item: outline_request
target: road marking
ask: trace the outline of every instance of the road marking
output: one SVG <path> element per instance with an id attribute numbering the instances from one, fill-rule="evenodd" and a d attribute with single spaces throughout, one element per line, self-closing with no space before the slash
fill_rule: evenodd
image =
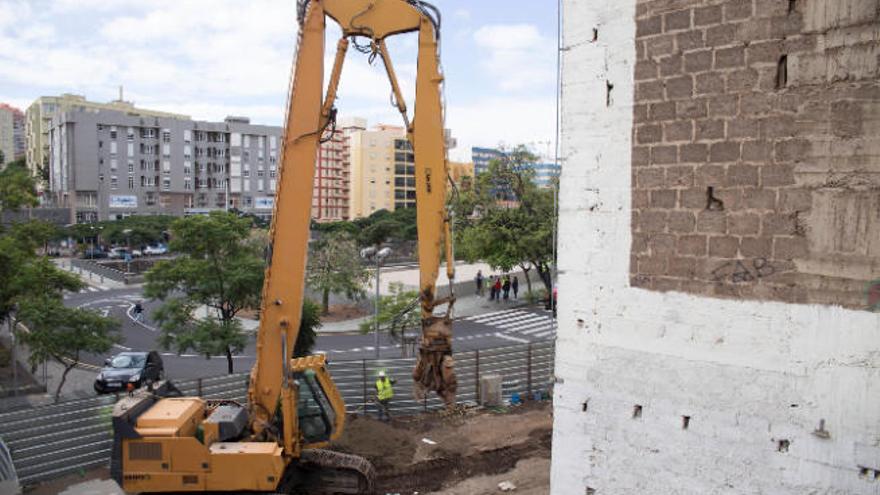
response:
<path id="1" fill-rule="evenodd" d="M 536 328 L 520 332 L 521 333 L 527 335 L 529 335 L 548 330 L 555 331 L 555 326 L 554 328 L 551 324 L 550 326 L 543 326 Z"/>
<path id="2" fill-rule="evenodd" d="M 515 316 L 523 315 L 527 315 L 527 313 L 523 311 L 517 310 L 509 310 L 507 313 L 488 317 L 482 317 L 472 320 L 473 322 L 486 324 L 490 322 L 496 321 L 500 321 L 508 319 Z"/>
<path id="3" fill-rule="evenodd" d="M 110 310 L 109 308 L 103 308 L 101 311 L 101 315 L 106 318 L 107 317 L 109 316 Z"/>
<path id="4" fill-rule="evenodd" d="M 527 328 L 535 325 L 536 324 L 543 324 L 549 321 L 544 317 L 539 316 L 523 320 L 510 325 L 506 325 L 502 328 L 511 329 L 511 330 L 516 329 Z M 507 322 L 499 322 L 498 326 Z"/>
<path id="5" fill-rule="evenodd" d="M 476 319 L 504 313 L 512 310 L 503 310 L 501 311 L 497 311 L 475 315 L 463 318 L 463 320 L 470 321 L 472 321 Z"/>
<path id="6" fill-rule="evenodd" d="M 544 332 L 537 334 L 534 335 L 535 338 L 540 338 L 547 337 L 555 333 L 554 331 L 546 331 L 548 332 Z"/>
<path id="7" fill-rule="evenodd" d="M 493 335 L 496 337 L 507 340 L 520 343 L 529 343 L 530 341 L 526 339 L 519 338 L 506 335 L 500 332 L 497 332 Z"/>
<path id="8" fill-rule="evenodd" d="M 120 349 L 124 351 L 131 351 L 132 349 L 128 347 L 123 346 L 118 344 L 113 344 L 113 347 Z"/>
<path id="9" fill-rule="evenodd" d="M 135 319 L 132 314 L 135 304 L 130 304 L 126 314 L 130 320 L 134 323 L 143 327 L 155 333 L 158 330 L 154 327 L 150 326 Z"/>

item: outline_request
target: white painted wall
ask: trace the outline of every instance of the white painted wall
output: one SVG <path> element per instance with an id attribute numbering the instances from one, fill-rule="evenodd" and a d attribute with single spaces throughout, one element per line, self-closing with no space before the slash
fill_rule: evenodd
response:
<path id="1" fill-rule="evenodd" d="M 658 293 L 628 287 L 631 233 L 631 143 L 635 22 L 635 0 L 564 0 L 562 148 L 563 166 L 560 197 L 560 289 L 551 492 L 555 495 L 607 494 L 701 494 L 744 493 L 767 494 L 880 494 L 880 315 L 831 307 L 712 299 L 677 293 Z M 823 418 L 830 439 L 812 434 Z M 611 107 L 606 105 L 606 82 L 613 84 Z M 635 404 L 643 406 L 641 418 L 632 418 Z M 787 452 L 778 452 L 781 439 L 790 442 Z M 692 417 L 687 431 L 681 428 L 684 415 Z M 594 26 L 599 30 L 598 42 L 592 42 Z"/>

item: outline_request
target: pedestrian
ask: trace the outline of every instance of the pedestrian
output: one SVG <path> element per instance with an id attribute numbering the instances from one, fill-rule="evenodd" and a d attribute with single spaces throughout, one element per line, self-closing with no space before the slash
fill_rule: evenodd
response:
<path id="1" fill-rule="evenodd" d="M 495 281 L 495 282 L 493 287 L 495 296 L 494 296 L 496 301 L 500 302 L 501 298 L 502 284 L 501 278 L 496 276 Z"/>
<path id="2" fill-rule="evenodd" d="M 378 406 L 378 419 L 381 421 L 390 421 L 390 417 L 389 406 L 394 394 L 392 385 L 396 383 L 396 380 L 389 379 L 386 375 L 385 370 L 379 370 L 378 377 L 375 383 Z"/>
<path id="3" fill-rule="evenodd" d="M 518 290 L 519 286 L 518 277 L 514 276 L 511 286 L 511 287 L 513 291 L 514 299 L 518 299 Z"/>
<path id="4" fill-rule="evenodd" d="M 505 301 L 509 300 L 509 295 L 511 288 L 511 282 L 509 276 L 505 275 L 502 287 L 503 293 L 503 297 Z"/>
<path id="5" fill-rule="evenodd" d="M 484 279 L 483 278 L 482 271 L 478 269 L 478 272 L 475 278 L 476 290 L 476 295 L 478 296 L 482 296 L 483 292 L 483 283 Z"/>
<path id="6" fill-rule="evenodd" d="M 134 321 L 139 322 L 141 321 L 143 313 L 143 307 L 142 303 L 139 301 L 135 303 L 133 310 L 134 317 Z"/>
<path id="7" fill-rule="evenodd" d="M 489 284 L 490 295 L 489 297 L 490 301 L 494 300 L 495 298 L 495 277 L 493 276 L 489 278 L 488 286 Z"/>

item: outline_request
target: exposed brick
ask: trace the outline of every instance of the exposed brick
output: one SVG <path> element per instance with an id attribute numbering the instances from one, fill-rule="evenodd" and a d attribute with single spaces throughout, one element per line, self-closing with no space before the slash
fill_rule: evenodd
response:
<path id="1" fill-rule="evenodd" d="M 728 216 L 728 230 L 731 235 L 754 235 L 758 234 L 760 226 L 760 218 L 757 214 L 751 213 L 733 213 Z"/>
<path id="2" fill-rule="evenodd" d="M 688 144 L 686 145 L 681 145 L 679 150 L 680 160 L 683 163 L 705 163 L 708 157 L 708 146 L 705 144 Z"/>
<path id="3" fill-rule="evenodd" d="M 664 141 L 668 142 L 681 141 L 690 141 L 693 137 L 693 125 L 691 120 L 680 120 L 678 121 L 669 122 L 663 124 L 664 134 Z"/>
<path id="4" fill-rule="evenodd" d="M 677 146 L 673 145 L 668 145 L 664 146 L 653 146 L 651 149 L 651 164 L 669 164 L 678 162 L 677 150 Z"/>
<path id="5" fill-rule="evenodd" d="M 759 76 L 757 70 L 750 68 L 744 68 L 746 69 L 737 70 L 728 74 L 727 77 L 727 91 L 732 92 L 740 92 L 753 90 L 758 82 Z"/>
<path id="6" fill-rule="evenodd" d="M 642 60 L 637 62 L 634 75 L 636 81 L 640 81 L 656 79 L 658 74 L 658 66 L 653 60 Z"/>
<path id="7" fill-rule="evenodd" d="M 661 77 L 667 77 L 682 74 L 683 57 L 678 54 L 663 57 L 659 61 L 660 73 Z"/>
<path id="8" fill-rule="evenodd" d="M 654 208 L 675 208 L 677 201 L 676 190 L 667 190 L 653 190 L 650 194 L 650 206 Z"/>
<path id="9" fill-rule="evenodd" d="M 705 117 L 707 113 L 707 105 L 705 99 L 695 99 L 676 102 L 676 113 L 681 118 L 698 118 Z"/>
<path id="10" fill-rule="evenodd" d="M 677 278 L 665 277 L 657 277 L 654 279 L 653 290 L 661 292 L 678 291 L 682 282 Z M 667 273 L 669 273 L 669 269 L 667 265 Z M 672 262 L 671 258 L 668 263 Z"/>
<path id="11" fill-rule="evenodd" d="M 696 226 L 697 232 L 704 233 L 726 233 L 727 229 L 727 214 L 722 211 L 701 211 L 697 217 L 697 224 Z"/>
<path id="12" fill-rule="evenodd" d="M 697 188 L 693 188 L 691 189 L 681 190 L 679 193 L 679 203 L 681 208 L 700 209 L 706 208 L 707 203 L 707 198 L 705 189 Z"/>
<path id="13" fill-rule="evenodd" d="M 635 167 L 647 166 L 650 162 L 650 148 L 647 146 L 633 146 L 632 165 Z"/>
<path id="14" fill-rule="evenodd" d="M 780 40 L 773 40 L 769 41 L 752 43 L 747 47 L 747 60 L 749 65 L 760 63 L 777 63 L 783 52 L 783 42 Z M 779 2 L 779 0 L 773 0 Z"/>
<path id="15" fill-rule="evenodd" d="M 743 66 L 745 62 L 745 52 L 742 46 L 720 49 L 715 51 L 715 60 L 714 67 L 717 69 L 723 69 L 739 67 Z"/>
<path id="16" fill-rule="evenodd" d="M 708 140 L 724 139 L 724 121 L 720 120 L 710 120 L 698 120 L 695 125 L 696 129 L 695 138 L 697 141 Z"/>
<path id="17" fill-rule="evenodd" d="M 637 142 L 640 144 L 652 143 L 659 142 L 662 138 L 662 127 L 658 124 L 647 124 L 638 127 L 637 134 Z"/>
<path id="18" fill-rule="evenodd" d="M 719 187 L 724 185 L 726 181 L 726 176 L 725 167 L 720 165 L 704 165 L 697 168 L 695 178 L 695 185 L 705 187 L 711 186 L 714 187 Z M 704 194 L 703 208 L 707 203 L 706 195 Z"/>
<path id="19" fill-rule="evenodd" d="M 664 31 L 668 32 L 671 31 L 686 29 L 690 28 L 691 24 L 691 9 L 683 10 L 669 13 L 663 16 L 664 20 Z"/>
<path id="20" fill-rule="evenodd" d="M 662 256 L 638 256 L 638 273 L 644 275 L 662 275 L 666 273 L 667 258 Z"/>
<path id="21" fill-rule="evenodd" d="M 805 189 L 781 189 L 779 192 L 779 210 L 782 212 L 809 211 L 812 207 L 812 191 Z"/>
<path id="22" fill-rule="evenodd" d="M 752 16 L 752 0 L 729 0 L 724 6 L 724 21 L 727 22 L 746 19 Z"/>
<path id="23" fill-rule="evenodd" d="M 722 7 L 719 5 L 712 6 L 694 9 L 694 26 L 703 26 L 720 23 L 722 20 Z"/>
<path id="24" fill-rule="evenodd" d="M 717 188 L 713 189 L 713 197 L 718 200 L 722 201 L 724 210 L 727 211 L 736 211 L 742 208 L 742 189 L 737 187 L 727 187 L 723 188 Z"/>
<path id="25" fill-rule="evenodd" d="M 758 186 L 758 167 L 750 165 L 730 165 L 727 170 L 727 184 L 731 186 Z"/>
<path id="26" fill-rule="evenodd" d="M 656 256 L 668 256 L 674 254 L 677 239 L 675 235 L 671 234 L 657 233 L 649 236 L 648 243 L 651 255 Z"/>
<path id="27" fill-rule="evenodd" d="M 728 45 L 734 42 L 736 38 L 736 29 L 734 25 L 719 25 L 707 29 L 706 34 L 706 45 L 709 46 L 715 47 Z"/>
<path id="28" fill-rule="evenodd" d="M 767 214 L 762 215 L 762 235 L 766 236 L 779 235 L 795 235 L 795 216 L 791 214 L 765 213 Z"/>
<path id="29" fill-rule="evenodd" d="M 646 57 L 658 57 L 670 54 L 675 51 L 675 35 L 670 35 L 672 34 L 650 38 L 645 41 Z"/>
<path id="30" fill-rule="evenodd" d="M 768 237 L 743 237 L 740 242 L 740 252 L 743 257 L 750 258 L 771 258 L 772 254 L 772 238 Z"/>
<path id="31" fill-rule="evenodd" d="M 709 117 L 720 117 L 735 116 L 738 111 L 738 105 L 739 99 L 738 95 L 721 95 L 714 98 L 709 101 Z"/>
<path id="32" fill-rule="evenodd" d="M 774 237 L 773 258 L 780 259 L 789 260 L 808 257 L 809 251 L 807 239 L 803 237 Z"/>
<path id="33" fill-rule="evenodd" d="M 667 274 L 674 277 L 693 279 L 698 277 L 703 268 L 704 260 L 699 258 L 681 257 L 671 257 L 668 262 Z"/>
<path id="34" fill-rule="evenodd" d="M 662 168 L 656 168 L 652 167 L 650 168 L 642 168 L 637 171 L 637 187 L 642 188 L 654 188 L 663 186 L 664 178 L 664 172 Z"/>
<path id="35" fill-rule="evenodd" d="M 798 162 L 807 157 L 811 150 L 812 146 L 809 140 L 803 139 L 792 139 L 790 140 L 778 141 L 775 145 L 775 158 L 777 162 Z"/>
<path id="36" fill-rule="evenodd" d="M 661 33 L 662 31 L 662 16 L 655 16 L 649 18 L 637 21 L 636 30 L 636 36 L 639 37 L 648 36 Z"/>
<path id="37" fill-rule="evenodd" d="M 664 96 L 664 86 L 662 81 L 658 80 L 653 80 L 651 81 L 647 81 L 636 83 L 635 98 L 636 102 L 641 102 L 653 100 L 662 100 Z"/>
<path id="38" fill-rule="evenodd" d="M 778 138 L 793 137 L 796 131 L 796 126 L 794 118 L 791 116 L 781 116 L 762 119 L 761 124 L 761 136 L 768 138 Z"/>
<path id="39" fill-rule="evenodd" d="M 667 98 L 672 99 L 691 98 L 693 95 L 693 80 L 691 76 L 672 77 L 666 81 L 666 92 Z"/>
<path id="40" fill-rule="evenodd" d="M 743 190 L 743 202 L 744 208 L 751 209 L 771 210 L 775 208 L 776 202 L 776 189 L 753 188 Z"/>
<path id="41" fill-rule="evenodd" d="M 720 258 L 735 258 L 739 248 L 739 240 L 737 237 L 729 236 L 714 236 L 709 238 L 709 256 Z"/>
<path id="42" fill-rule="evenodd" d="M 638 209 L 647 208 L 649 205 L 649 191 L 641 189 L 633 189 L 632 198 L 632 205 L 634 209 Z"/>
<path id="43" fill-rule="evenodd" d="M 692 73 L 705 71 L 712 68 L 713 54 L 712 50 L 702 50 L 685 54 L 684 61 L 685 72 Z"/>
<path id="44" fill-rule="evenodd" d="M 705 256 L 707 252 L 707 237 L 704 235 L 685 235 L 679 237 L 676 250 L 679 255 L 686 256 Z"/>
<path id="45" fill-rule="evenodd" d="M 651 103 L 649 110 L 649 119 L 653 121 L 668 120 L 673 120 L 676 116 L 676 106 L 675 102 L 664 102 L 660 103 Z"/>
<path id="46" fill-rule="evenodd" d="M 741 118 L 735 118 L 727 122 L 727 138 L 732 139 L 757 138 L 759 126 L 756 120 Z"/>
<path id="47" fill-rule="evenodd" d="M 652 233 L 663 232 L 666 227 L 666 223 L 667 211 L 646 210 L 640 213 L 639 224 L 641 232 Z"/>
<path id="48" fill-rule="evenodd" d="M 723 75 L 712 72 L 700 74 L 696 75 L 695 93 L 699 95 L 714 94 L 724 93 L 725 89 L 725 84 Z M 710 102 L 710 107 L 715 99 L 714 97 Z"/>
<path id="49" fill-rule="evenodd" d="M 668 227 L 670 232 L 681 233 L 689 233 L 693 232 L 695 225 L 695 216 L 692 212 L 686 211 L 671 211 L 668 220 Z"/>
<path id="50" fill-rule="evenodd" d="M 761 183 L 764 187 L 787 186 L 795 183 L 794 172 L 793 166 L 789 164 L 767 164 L 761 167 Z"/>
<path id="51" fill-rule="evenodd" d="M 641 275 L 634 275 L 630 277 L 630 283 L 631 287 L 645 289 L 650 289 L 653 287 L 652 278 L 647 276 Z M 633 256 L 631 259 L 631 271 L 635 273 L 638 271 L 638 262 L 637 257 Z"/>
<path id="52" fill-rule="evenodd" d="M 773 150 L 773 146 L 771 143 L 763 141 L 745 141 L 742 145 L 742 161 L 759 162 L 764 162 L 770 160 Z"/>
<path id="53" fill-rule="evenodd" d="M 703 30 L 691 30 L 691 31 L 680 33 L 676 35 L 676 49 L 681 52 L 685 52 L 691 50 L 705 47 L 704 34 Z"/>
<path id="54" fill-rule="evenodd" d="M 643 40 L 637 40 L 635 44 L 636 50 L 636 60 L 639 61 L 646 59 L 647 55 L 646 56 L 645 41 Z"/>
<path id="55" fill-rule="evenodd" d="M 773 109 L 774 101 L 773 96 L 762 93 L 753 93 L 740 96 L 740 113 L 743 115 L 757 115 L 770 113 Z"/>
<path id="56" fill-rule="evenodd" d="M 646 253 L 648 248 L 647 240 L 649 235 L 641 233 L 634 233 L 633 236 L 632 245 L 631 249 L 633 254 L 639 254 Z"/>
<path id="57" fill-rule="evenodd" d="M 643 123 L 647 120 L 647 105 L 643 104 L 634 105 L 634 123 L 638 124 Z"/>
<path id="58" fill-rule="evenodd" d="M 665 186 L 673 188 L 690 187 L 693 185 L 693 180 L 694 172 L 692 167 L 688 166 L 675 166 L 666 168 L 666 179 Z"/>
<path id="59" fill-rule="evenodd" d="M 740 156 L 740 142 L 719 142 L 711 145 L 710 150 L 710 162 L 734 162 L 739 160 Z"/>
<path id="60" fill-rule="evenodd" d="M 859 137 L 863 134 L 862 127 L 863 123 L 862 106 L 859 102 L 843 101 L 836 101 L 831 103 L 831 128 L 834 135 L 840 138 L 850 138 Z"/>
<path id="61" fill-rule="evenodd" d="M 773 17 L 787 14 L 789 6 L 788 2 L 780 0 L 756 0 L 755 16 L 764 17 Z"/>

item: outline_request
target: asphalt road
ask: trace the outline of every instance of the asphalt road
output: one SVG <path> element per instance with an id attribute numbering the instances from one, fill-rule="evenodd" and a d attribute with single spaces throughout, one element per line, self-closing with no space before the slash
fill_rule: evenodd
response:
<path id="1" fill-rule="evenodd" d="M 461 350 L 483 349 L 527 342 L 546 340 L 555 337 L 555 325 L 548 312 L 529 309 L 514 309 L 500 305 L 486 314 L 456 320 L 454 326 L 454 349 Z M 87 308 L 100 312 L 121 322 L 122 340 L 110 354 L 127 350 L 150 350 L 159 348 L 157 341 L 159 333 L 150 317 L 159 303 L 144 300 L 140 287 L 103 290 L 91 287 L 79 293 L 66 295 L 65 302 L 68 306 Z M 331 361 L 369 359 L 376 357 L 374 335 L 348 334 L 319 334 L 314 351 L 325 352 Z M 185 379 L 220 375 L 227 373 L 227 361 L 224 356 L 209 358 L 194 354 L 179 354 L 161 350 L 168 378 Z M 245 350 L 234 357 L 234 371 L 241 372 L 249 370 L 254 362 L 254 338 L 252 334 Z M 382 334 L 380 342 L 380 356 L 384 358 L 401 357 L 401 347 Z M 132 316 L 132 309 L 136 301 L 144 301 L 146 321 L 136 323 Z M 88 356 L 84 361 L 100 367 L 107 356 Z"/>

